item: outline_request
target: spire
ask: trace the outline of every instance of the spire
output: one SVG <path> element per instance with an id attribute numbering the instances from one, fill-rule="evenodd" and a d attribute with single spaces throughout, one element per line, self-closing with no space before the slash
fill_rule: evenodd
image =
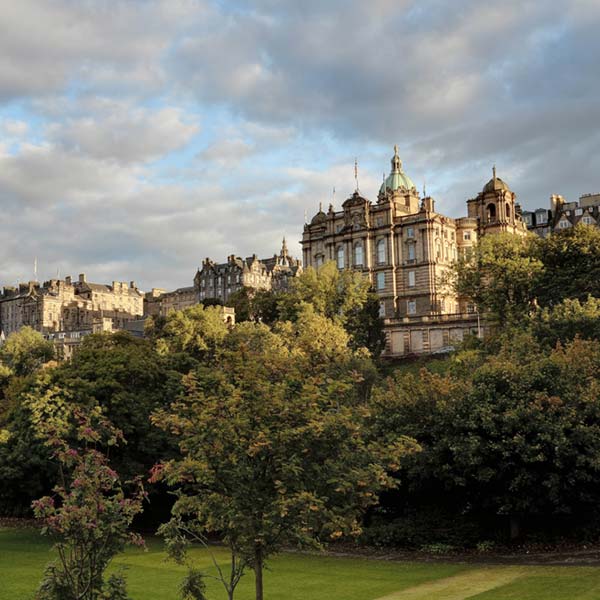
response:
<path id="1" fill-rule="evenodd" d="M 423 184 L 423 197 L 425 198 L 427 196 L 426 191 L 426 181 L 424 177 Z"/>
<path id="2" fill-rule="evenodd" d="M 322 212 L 322 202 L 319 202 L 319 212 Z"/>
<path id="3" fill-rule="evenodd" d="M 495 181 L 497 177 L 496 176 L 496 166 L 494 163 L 493 168 L 493 178 Z"/>
<path id="4" fill-rule="evenodd" d="M 398 152 L 398 148 L 397 144 L 395 145 L 394 146 L 394 155 L 391 160 L 392 172 L 393 172 L 397 173 L 401 171 L 402 167 L 402 162 L 399 156 Z"/>
<path id="5" fill-rule="evenodd" d="M 358 165 L 357 158 L 355 158 L 354 171 L 355 180 L 356 186 L 355 190 L 358 194 L 359 191 L 358 176 Z"/>
<path id="6" fill-rule="evenodd" d="M 282 242 L 281 253 L 281 257 L 284 258 L 288 256 L 288 250 L 285 237 L 284 235 Z"/>

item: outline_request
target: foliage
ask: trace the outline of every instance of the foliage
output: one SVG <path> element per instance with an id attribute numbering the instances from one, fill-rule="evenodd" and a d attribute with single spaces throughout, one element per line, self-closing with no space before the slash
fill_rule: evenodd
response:
<path id="1" fill-rule="evenodd" d="M 149 417 L 154 410 L 167 404 L 179 392 L 181 375 L 169 370 L 167 359 L 157 354 L 150 343 L 123 332 L 115 334 L 97 334 L 86 337 L 72 360 L 25 378 L 13 378 L 8 386 L 0 416 L 0 428 L 8 432 L 8 440 L 0 446 L 0 475 L 6 484 L 0 487 L 0 511 L 4 514 L 26 514 L 33 499 L 49 492 L 56 482 L 56 469 L 44 444 L 35 436 L 38 420 L 50 417 L 35 413 L 41 400 L 66 403 L 87 411 L 101 407 L 105 415 L 124 435 L 129 443 L 111 448 L 111 463 L 126 480 L 147 472 L 158 458 L 172 456 L 176 449 L 166 434 L 151 425 Z M 155 498 L 161 501 L 152 503 L 152 519 L 165 507 L 168 513 L 170 503 L 164 498 Z M 155 497 L 161 490 L 153 487 L 152 493 Z"/>
<path id="2" fill-rule="evenodd" d="M 566 299 L 577 299 L 583 302 L 590 295 L 600 298 L 600 232 L 598 228 L 581 224 L 573 228 L 554 233 L 540 242 L 538 248 L 539 261 L 544 265 L 543 273 L 539 280 L 537 294 L 538 300 L 541 306 L 551 306 L 559 303 Z"/>
<path id="3" fill-rule="evenodd" d="M 58 560 L 48 566 L 36 596 L 40 600 L 121 600 L 127 598 L 124 577 L 114 574 L 106 582 L 103 575 L 113 557 L 124 550 L 126 543 L 143 544 L 141 537 L 128 531 L 132 521 L 141 510 L 145 493 L 139 481 L 132 496 L 127 498 L 117 474 L 109 465 L 106 456 L 95 448 L 100 443 L 112 446 L 122 439 L 120 432 L 112 427 L 97 410 L 87 414 L 55 402 L 50 405 L 44 403 L 36 408 L 42 414 L 54 413 L 52 419 L 38 422 L 40 433 L 51 448 L 61 470 L 62 482 L 54 488 L 54 495 L 41 498 L 33 503 L 34 515 L 45 523 L 41 532 L 54 538 Z M 74 447 L 65 440 L 67 436 L 76 438 L 78 446 Z"/>
<path id="4" fill-rule="evenodd" d="M 486 315 L 502 325 L 508 322 L 518 322 L 528 315 L 534 305 L 537 289 L 537 283 L 543 272 L 543 263 L 537 257 L 537 239 L 534 235 L 520 236 L 509 234 L 496 234 L 482 237 L 472 253 L 461 258 L 457 261 L 451 274 L 452 280 L 448 282 L 459 295 L 471 298 L 477 305 L 479 312 Z"/>
<path id="5" fill-rule="evenodd" d="M 380 315 L 380 302 L 376 291 L 371 288 L 368 293 L 365 301 L 362 306 L 353 308 L 347 312 L 346 329 L 351 337 L 351 347 L 355 349 L 363 347 L 368 349 L 373 357 L 376 358 L 380 356 L 384 349 L 386 340 L 383 325 L 383 319 Z"/>
<path id="6" fill-rule="evenodd" d="M 383 331 L 383 322 L 379 315 L 379 301 L 376 293 L 372 290 L 368 279 L 358 272 L 349 270 L 339 270 L 333 260 L 316 269 L 309 267 L 298 277 L 292 281 L 290 291 L 282 295 L 279 303 L 280 319 L 295 321 L 305 305 L 311 306 L 315 312 L 343 326 L 350 335 L 352 348 L 367 347 L 375 358 L 379 356 L 385 342 Z"/>
<path id="7" fill-rule="evenodd" d="M 155 479 L 163 479 L 179 489 L 173 518 L 193 521 L 206 531 L 219 532 L 239 561 L 248 564 L 256 574 L 256 599 L 262 598 L 262 572 L 265 560 L 285 544 L 298 544 L 321 548 L 326 542 L 360 532 L 360 517 L 367 507 L 377 502 L 377 491 L 395 483 L 387 474 L 387 468 L 396 468 L 400 460 L 414 446 L 402 435 L 390 434 L 380 441 L 369 434 L 372 412 L 367 403 L 361 365 L 369 372 L 367 356 L 347 350 L 348 337 L 343 329 L 313 311 L 304 309 L 298 314 L 296 323 L 283 323 L 274 332 L 262 324 L 240 323 L 225 339 L 213 362 L 218 369 L 203 368 L 185 378 L 186 393 L 167 410 L 157 411 L 153 422 L 168 429 L 178 438 L 183 458 L 164 463 L 156 468 Z"/>
<path id="8" fill-rule="evenodd" d="M 230 295 L 227 304 L 235 309 L 236 322 L 249 321 L 254 321 L 268 324 L 272 324 L 279 319 L 279 312 L 278 305 L 281 295 L 274 291 L 270 290 L 256 290 L 246 287 L 244 287 Z"/>
<path id="9" fill-rule="evenodd" d="M 211 357 L 228 332 L 228 328 L 223 319 L 222 309 L 218 306 L 213 306 L 206 308 L 202 304 L 179 311 L 172 312 L 164 319 L 154 321 L 147 331 L 147 335 L 154 344 L 158 353 L 180 362 L 179 367 L 185 373 L 196 364 Z"/>
<path id="10" fill-rule="evenodd" d="M 44 364 L 50 361 L 54 358 L 54 348 L 52 343 L 44 339 L 42 335 L 30 327 L 24 327 L 17 332 L 11 333 L 6 340 L 0 347 L 0 370 L 4 364 L 5 369 L 0 371 L 0 383 L 2 378 L 6 379 L 8 374 L 6 368 L 10 369 L 13 373 L 19 376 L 29 375 L 37 370 Z"/>
<path id="11" fill-rule="evenodd" d="M 532 332 L 540 342 L 553 346 L 559 341 L 563 343 L 567 342 L 578 336 L 585 339 L 595 339 L 600 340 L 600 298 L 588 297 L 583 303 L 578 299 L 566 299 L 556 305 L 539 310 L 531 319 Z"/>
<path id="12" fill-rule="evenodd" d="M 498 341 L 494 353 L 479 361 L 470 359 L 471 369 L 439 375 L 423 371 L 420 377 L 408 376 L 393 378 L 374 391 L 373 402 L 387 408 L 386 419 L 379 424 L 383 432 L 387 427 L 414 437 L 423 448 L 422 452 L 407 460 L 399 474 L 412 498 L 439 497 L 441 505 L 458 514 L 486 514 L 511 516 L 569 514 L 595 507 L 600 499 L 600 405 L 597 401 L 600 389 L 600 342 L 576 339 L 552 350 L 543 350 L 528 333 L 513 333 Z"/>

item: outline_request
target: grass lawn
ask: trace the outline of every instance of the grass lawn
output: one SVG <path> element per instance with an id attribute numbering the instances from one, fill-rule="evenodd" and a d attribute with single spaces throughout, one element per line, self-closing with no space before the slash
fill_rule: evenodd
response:
<path id="1" fill-rule="evenodd" d="M 268 600 L 463 600 L 467 598 L 481 600 L 600 600 L 600 567 L 564 567 L 484 566 L 457 564 L 398 563 L 362 559 L 283 554 L 271 560 L 265 578 L 265 595 Z M 31 597 L 42 575 L 44 566 L 51 557 L 48 542 L 33 530 L 0 529 L 0 600 L 25 600 Z M 114 567 L 124 566 L 127 570 L 130 596 L 135 600 L 178 600 L 177 589 L 184 570 L 171 562 L 167 562 L 159 540 L 149 540 L 147 552 L 132 549 L 115 561 Z M 252 600 L 253 578 L 250 572 L 241 582 L 237 596 L 238 600 Z M 207 551 L 198 548 L 193 553 L 198 565 L 212 573 L 210 557 Z M 208 580 L 208 588 L 210 600 L 225 600 L 226 596 L 219 583 Z M 215 549 L 217 558 L 225 562 L 227 558 L 224 551 Z"/>

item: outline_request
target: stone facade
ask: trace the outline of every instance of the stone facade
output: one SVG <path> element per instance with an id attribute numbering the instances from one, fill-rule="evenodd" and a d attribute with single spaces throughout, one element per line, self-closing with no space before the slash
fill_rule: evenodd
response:
<path id="1" fill-rule="evenodd" d="M 0 330 L 7 336 L 25 326 L 29 326 L 43 334 L 63 332 L 88 331 L 102 323 L 103 329 L 109 321 L 112 329 L 123 329 L 126 322 L 140 318 L 143 314 L 143 295 L 137 288 L 134 282 L 126 283 L 113 281 L 111 285 L 89 283 L 83 273 L 74 283 L 69 276 L 63 280 L 55 279 L 45 282 L 41 285 L 37 282 L 22 284 L 15 288 L 6 287 L 0 297 Z"/>
<path id="2" fill-rule="evenodd" d="M 578 201 L 566 202 L 562 195 L 551 195 L 550 200 L 550 209 L 539 208 L 534 211 L 523 212 L 523 218 L 528 229 L 543 238 L 555 231 L 559 231 L 573 227 L 580 223 L 586 225 L 600 227 L 600 193 L 582 195 Z"/>
<path id="3" fill-rule="evenodd" d="M 273 257 L 260 260 L 255 254 L 245 259 L 231 255 L 227 258 L 227 262 L 218 264 L 206 258 L 194 279 L 194 285 L 198 293 L 199 302 L 209 299 L 217 299 L 226 303 L 231 294 L 238 291 L 244 287 L 256 290 L 280 290 L 287 289 L 290 279 L 302 272 L 301 261 L 289 256 L 287 245 L 284 238 L 279 255 L 275 254 Z"/>
<path id="4" fill-rule="evenodd" d="M 469 334 L 481 334 L 481 326 L 473 305 L 467 299 L 458 297 L 441 281 L 459 255 L 467 253 L 482 235 L 503 232 L 525 235 L 526 231 L 515 195 L 494 171 L 493 176 L 476 198 L 467 201 L 468 217 L 453 219 L 436 211 L 433 198 L 421 196 L 403 169 L 396 147 L 390 174 L 381 186 L 376 203 L 372 203 L 356 190 L 337 212 L 330 204 L 327 214 L 321 209 L 304 228 L 302 239 L 304 265 L 317 268 L 329 259 L 335 261 L 340 269 L 355 269 L 367 276 L 380 297 L 380 314 L 384 318 L 387 338 L 386 355 L 395 356 L 441 351 Z"/>

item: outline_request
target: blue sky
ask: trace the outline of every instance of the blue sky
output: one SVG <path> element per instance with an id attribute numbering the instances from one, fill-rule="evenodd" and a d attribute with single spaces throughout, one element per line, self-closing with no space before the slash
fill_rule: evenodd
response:
<path id="1" fill-rule="evenodd" d="M 94 281 L 135 280 L 144 288 L 189 286 L 196 268 L 206 256 L 222 261 L 229 254 L 269 256 L 278 250 L 283 234 L 297 255 L 305 211 L 312 215 L 320 203 L 329 204 L 335 186 L 337 207 L 354 189 L 354 158 L 358 157 L 360 192 L 374 201 L 383 173 L 388 171 L 393 145 L 398 144 L 405 169 L 420 189 L 425 181 L 439 211 L 454 216 L 464 215 L 466 199 L 475 196 L 489 178 L 494 162 L 525 208 L 545 207 L 554 192 L 574 201 L 581 194 L 600 190 L 600 35 L 600 4 L 597 0 L 513 1 L 438 0 L 300 1 L 211 2 L 207 0 L 0 0 L 0 210 L 0 286 L 31 279 L 36 256 L 40 279 L 84 272 Z"/>

